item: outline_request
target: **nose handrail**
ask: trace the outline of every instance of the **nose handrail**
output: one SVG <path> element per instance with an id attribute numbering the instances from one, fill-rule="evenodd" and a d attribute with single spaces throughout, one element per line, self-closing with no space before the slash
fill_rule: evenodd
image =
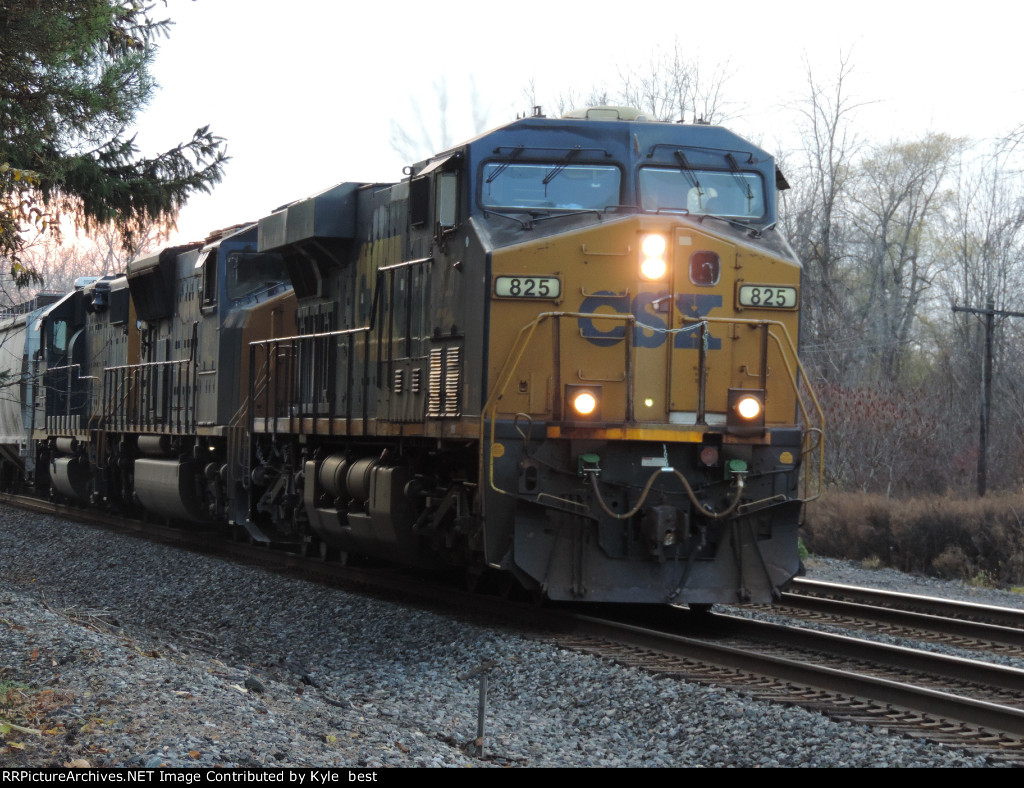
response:
<path id="1" fill-rule="evenodd" d="M 779 321 L 713 317 L 705 315 L 691 320 L 683 318 L 688 331 L 702 324 L 744 325 L 764 330 L 777 347 L 803 423 L 801 447 L 801 459 L 807 459 L 817 452 L 817 462 L 804 462 L 803 503 L 819 498 L 823 487 L 824 468 L 825 420 L 823 410 L 803 367 L 794 342 L 785 324 Z M 483 407 L 480 428 L 481 447 L 486 445 L 487 430 L 486 423 L 490 423 L 489 433 L 490 445 L 494 445 L 497 410 L 539 326 L 548 320 L 585 319 L 618 320 L 626 324 L 626 381 L 633 381 L 629 336 L 633 333 L 627 329 L 639 322 L 633 314 L 562 312 L 545 312 L 536 316 L 521 328 L 499 372 L 496 384 Z M 495 456 L 493 449 L 488 452 L 486 477 L 491 488 L 500 494 L 511 495 L 495 483 Z M 681 329 L 657 329 L 644 324 L 644 329 L 663 330 L 672 334 Z M 699 348 L 703 359 L 707 350 L 701 342 Z M 481 478 L 485 476 L 481 454 Z M 762 360 L 762 376 L 767 372 L 763 365 L 767 360 Z M 706 386 L 706 381 L 702 376 L 701 385 Z"/>

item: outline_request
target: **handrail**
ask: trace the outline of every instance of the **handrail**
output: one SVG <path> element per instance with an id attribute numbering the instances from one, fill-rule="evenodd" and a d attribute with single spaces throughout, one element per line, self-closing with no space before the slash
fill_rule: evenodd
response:
<path id="1" fill-rule="evenodd" d="M 804 503 L 819 498 L 823 487 L 824 464 L 825 418 L 820 402 L 810 383 L 794 343 L 785 324 L 780 321 L 714 317 L 688 318 L 684 317 L 686 331 L 703 323 L 712 323 L 768 327 L 767 334 L 776 344 L 804 424 L 801 451 L 801 457 L 807 457 L 814 452 L 818 451 L 817 478 L 814 494 L 809 495 L 812 484 L 810 464 L 804 467 Z M 493 448 L 496 431 L 496 416 L 498 405 L 505 394 L 538 327 L 547 320 L 565 318 L 615 320 L 634 325 L 639 321 L 631 314 L 560 312 L 546 312 L 538 315 L 521 328 L 498 374 L 496 385 L 483 406 L 480 427 L 481 450 L 487 436 L 485 424 L 490 421 L 490 444 Z M 497 486 L 495 479 L 495 456 L 491 448 L 488 453 L 486 477 L 492 490 L 503 495 L 513 494 Z M 798 374 L 802 376 L 811 404 L 809 408 L 801 392 Z M 674 334 L 684 329 L 662 329 L 644 324 L 644 328 L 663 333 Z M 481 451 L 480 474 L 484 478 L 484 459 Z M 817 427 L 812 417 L 812 411 L 817 417 Z M 795 367 L 790 361 L 790 356 L 795 362 Z"/>
<path id="2" fill-rule="evenodd" d="M 633 314 L 584 313 L 576 312 L 547 312 L 539 314 L 529 323 L 522 327 L 500 371 L 495 388 L 482 408 L 480 426 L 481 466 L 483 462 L 482 450 L 485 444 L 485 424 L 490 421 L 490 443 L 493 447 L 496 427 L 495 415 L 498 403 L 503 396 L 538 326 L 550 318 L 559 319 L 563 317 L 581 319 L 596 319 L 617 320 L 634 325 L 637 321 Z M 491 488 L 500 494 L 512 495 L 497 486 L 494 481 L 494 458 L 493 451 L 488 451 L 489 463 L 488 477 Z M 484 475 L 482 466 L 479 475 Z"/>
<path id="3" fill-rule="evenodd" d="M 372 326 L 364 326 L 360 327 L 347 329 L 341 329 L 333 331 L 304 334 L 260 340 L 254 340 L 249 342 L 249 346 L 256 346 L 265 345 L 302 340 L 320 339 L 368 332 L 372 330 Z"/>
<path id="4" fill-rule="evenodd" d="M 819 455 L 818 468 L 817 492 L 810 496 L 806 495 L 810 485 L 809 467 L 805 466 L 805 496 L 801 500 L 806 503 L 818 499 L 822 493 L 824 474 L 824 465 L 825 419 L 823 410 L 800 359 L 799 354 L 785 324 L 780 321 L 770 320 L 753 320 L 740 318 L 702 317 L 698 319 L 684 317 L 684 322 L 698 323 L 702 322 L 756 326 L 764 325 L 780 329 L 788 347 L 789 353 L 795 361 L 799 375 L 803 377 L 805 387 L 818 417 L 818 427 L 814 426 L 800 392 L 799 381 L 787 357 L 786 349 L 779 338 L 773 331 L 769 330 L 768 334 L 778 346 L 780 357 L 785 367 L 800 412 L 806 426 L 801 455 L 805 457 L 817 450 Z M 811 444 L 810 439 L 813 434 L 819 435 L 817 443 Z"/>
<path id="5" fill-rule="evenodd" d="M 193 380 L 195 360 L 190 357 L 104 367 L 103 386 L 103 422 L 122 429 L 162 428 L 188 432 L 195 428 L 197 420 L 196 397 L 199 379 Z M 180 397 L 172 393 L 173 386 L 180 386 L 185 393 Z M 158 386 L 164 389 L 162 396 L 157 390 Z M 150 391 L 144 395 L 142 390 L 148 387 Z M 119 408 L 117 399 L 122 399 Z"/>
<path id="6" fill-rule="evenodd" d="M 169 360 L 150 362 L 143 362 L 135 364 L 124 365 L 104 368 L 105 371 L 114 371 L 139 369 L 149 367 L 166 366 L 192 363 L 190 359 L 174 359 Z"/>

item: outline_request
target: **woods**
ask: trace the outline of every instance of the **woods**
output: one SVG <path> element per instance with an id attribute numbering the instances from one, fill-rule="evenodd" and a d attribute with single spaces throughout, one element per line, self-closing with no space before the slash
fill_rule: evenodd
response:
<path id="1" fill-rule="evenodd" d="M 1020 396 L 1024 386 L 1024 371 L 1018 351 L 1024 325 L 1002 313 L 1021 310 L 1018 295 L 1024 270 L 1024 195 L 1019 156 L 1009 132 L 989 140 L 969 140 L 932 132 L 912 140 L 866 141 L 855 139 L 852 126 L 857 107 L 847 94 L 848 66 L 844 63 L 837 77 L 825 88 L 808 74 L 808 97 L 801 113 L 802 149 L 789 153 L 791 191 L 786 194 L 783 223 L 805 266 L 803 345 L 808 370 L 823 393 L 829 420 L 829 484 L 844 490 L 878 493 L 888 497 L 950 492 L 967 495 L 975 490 L 980 436 L 986 304 L 994 304 L 988 474 L 988 489 L 1019 489 L 1024 473 Z"/>

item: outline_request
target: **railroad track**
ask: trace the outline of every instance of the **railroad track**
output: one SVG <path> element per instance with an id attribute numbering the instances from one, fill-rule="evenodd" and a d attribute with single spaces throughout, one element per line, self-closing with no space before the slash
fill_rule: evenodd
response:
<path id="1" fill-rule="evenodd" d="M 778 608 L 752 608 L 820 624 L 874 631 L 891 637 L 924 640 L 989 655 L 996 654 L 1009 657 L 1024 658 L 1024 610 L 986 605 L 798 578 L 782 597 Z"/>
<path id="2" fill-rule="evenodd" d="M 1024 609 L 993 606 L 874 588 L 860 587 L 796 577 L 791 584 L 789 591 L 783 594 L 783 604 L 806 607 L 831 601 L 866 605 L 922 615 L 947 617 L 962 621 L 973 621 L 1019 629 L 1024 628 Z"/>
<path id="3" fill-rule="evenodd" d="M 1024 670 L 947 656 L 855 638 L 715 613 L 698 628 L 701 633 L 679 634 L 663 627 L 637 626 L 618 619 L 577 616 L 573 633 L 554 637 L 560 646 L 580 650 L 661 675 L 727 687 L 751 697 L 805 707 L 839 720 L 885 728 L 892 733 L 925 739 L 981 753 L 1000 763 L 1024 765 Z"/>
<path id="4" fill-rule="evenodd" d="M 431 590 L 420 575 L 335 566 L 305 557 L 220 539 L 214 535 L 97 516 L 92 512 L 5 496 L 3 502 L 217 553 L 310 578 L 356 585 L 375 594 L 397 594 L 397 601 L 409 605 L 437 604 L 512 622 L 531 636 L 656 674 L 727 687 L 752 698 L 804 707 L 840 720 L 881 727 L 894 734 L 920 738 L 984 754 L 995 762 L 1024 766 L 1024 670 L 887 645 L 855 637 L 766 622 L 722 612 L 700 617 L 682 609 L 616 606 L 617 618 L 607 617 L 607 608 L 588 613 L 562 609 L 541 609 L 468 594 L 446 585 Z M 864 595 L 884 593 L 864 588 L 859 601 L 850 601 L 851 588 L 803 582 L 797 593 L 787 594 L 773 615 L 797 613 L 832 617 L 832 623 L 851 617 L 906 615 L 887 606 L 900 605 L 925 618 L 898 625 L 920 631 L 925 623 L 934 630 L 936 611 L 920 612 L 921 598 L 886 593 L 889 603 L 881 608 L 863 601 Z M 959 604 L 959 625 L 996 626 L 985 635 L 972 628 L 972 642 L 996 632 L 1005 640 L 1019 638 L 1022 626 L 1011 626 L 1005 610 Z M 821 606 L 844 602 L 843 613 L 821 612 Z M 804 592 L 805 587 L 831 597 L 846 596 L 846 600 L 814 598 Z"/>

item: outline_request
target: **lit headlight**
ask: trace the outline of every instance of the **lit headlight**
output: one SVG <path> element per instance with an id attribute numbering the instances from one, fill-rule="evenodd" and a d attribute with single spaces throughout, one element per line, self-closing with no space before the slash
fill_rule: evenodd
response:
<path id="1" fill-rule="evenodd" d="M 642 250 L 644 255 L 650 257 L 663 257 L 667 247 L 667 243 L 663 235 L 656 234 L 652 234 L 645 237 L 642 242 Z"/>
<path id="2" fill-rule="evenodd" d="M 597 406 L 597 401 L 593 394 L 586 392 L 581 392 L 576 395 L 572 402 L 573 409 L 580 415 L 589 416 L 594 412 Z"/>
<path id="3" fill-rule="evenodd" d="M 660 258 L 645 258 L 641 264 L 641 272 L 644 278 L 650 280 L 659 280 L 663 278 L 667 272 L 667 265 L 664 259 Z"/>
<path id="4" fill-rule="evenodd" d="M 763 433 L 765 428 L 765 394 L 763 390 L 739 389 L 729 389 L 728 394 L 727 429 L 731 434 L 752 436 Z"/>
<path id="5" fill-rule="evenodd" d="M 664 236 L 657 234 L 651 234 L 644 237 L 641 243 L 641 251 L 640 270 L 643 277 L 648 280 L 659 280 L 664 278 L 668 271 L 668 264 L 666 258 L 667 242 Z"/>
<path id="6" fill-rule="evenodd" d="M 601 413 L 601 386 L 569 384 L 565 388 L 565 409 L 564 418 L 571 421 L 595 421 L 600 419 Z"/>
<path id="7" fill-rule="evenodd" d="M 739 416 L 747 420 L 755 419 L 761 413 L 761 402 L 755 397 L 747 396 L 740 399 L 736 404 L 736 410 Z"/>

